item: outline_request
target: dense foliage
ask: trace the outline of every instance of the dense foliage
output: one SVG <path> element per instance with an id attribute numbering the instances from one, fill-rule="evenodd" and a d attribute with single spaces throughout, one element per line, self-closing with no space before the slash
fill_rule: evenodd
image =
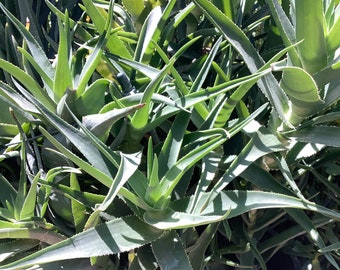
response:
<path id="1" fill-rule="evenodd" d="M 107 1 L 101 0 L 37 1 L 0 0 L 0 108 L 0 269 L 60 269 L 257 269 L 339 269 L 340 249 L 339 205 L 340 136 L 340 53 L 340 6 L 338 0 L 236 0 L 150 1 L 138 0 Z"/>

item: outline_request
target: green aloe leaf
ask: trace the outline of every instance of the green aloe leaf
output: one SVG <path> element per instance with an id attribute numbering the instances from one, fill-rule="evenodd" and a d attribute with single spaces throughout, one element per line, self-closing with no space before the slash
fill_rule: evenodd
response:
<path id="1" fill-rule="evenodd" d="M 34 212 L 36 204 L 37 188 L 37 184 L 40 177 L 40 171 L 34 178 L 32 182 L 29 190 L 26 197 L 24 202 L 22 206 L 18 207 L 19 209 L 21 208 L 19 216 L 20 220 L 26 219 L 34 217 Z"/>
<path id="2" fill-rule="evenodd" d="M 141 30 L 140 36 L 138 42 L 134 57 L 135 60 L 139 62 L 143 62 L 148 63 L 148 61 L 151 57 L 153 52 L 153 48 L 149 48 L 147 47 L 152 46 L 152 40 L 153 40 L 157 41 L 159 34 L 160 31 L 157 31 L 158 24 L 160 21 L 163 14 L 162 15 L 162 10 L 160 6 L 157 6 L 150 12 Z M 142 61 L 144 57 L 145 61 Z"/>
<path id="3" fill-rule="evenodd" d="M 188 270 L 193 269 L 190 263 L 182 242 L 175 230 L 171 230 L 155 241 L 152 242 L 152 249 L 157 261 L 160 268 L 161 269 L 173 270 L 184 269 Z"/>
<path id="4" fill-rule="evenodd" d="M 336 251 L 340 249 L 340 242 L 338 242 L 333 244 L 332 244 L 320 249 L 319 252 L 326 253 L 324 252 Z"/>
<path id="5" fill-rule="evenodd" d="M 295 29 L 279 3 L 278 0 L 266 0 L 266 2 L 270 8 L 273 16 L 273 18 L 280 32 L 281 37 L 286 47 L 288 47 L 295 43 L 296 43 L 296 36 Z M 297 52 L 294 48 L 294 50 L 290 50 L 289 53 L 290 59 L 294 66 L 301 67 L 301 63 Z"/>
<path id="6" fill-rule="evenodd" d="M 142 130 L 148 124 L 149 116 L 150 102 L 153 94 L 157 92 L 160 83 L 163 79 L 166 74 L 173 65 L 179 56 L 193 44 L 197 41 L 197 37 L 196 39 L 191 40 L 181 47 L 181 48 L 169 61 L 157 75 L 148 85 L 144 92 L 141 102 L 146 104 L 142 109 L 137 111 L 134 115 L 131 121 L 131 124 L 134 130 Z"/>
<path id="7" fill-rule="evenodd" d="M 49 94 L 50 92 L 51 94 L 50 95 L 52 98 L 53 86 L 53 79 L 49 77 L 48 76 L 48 75 L 41 65 L 37 62 L 36 61 L 30 53 L 26 50 L 20 47 L 18 47 L 18 49 L 21 53 L 24 59 L 28 61 L 32 66 L 35 70 L 40 76 L 44 83 Z"/>
<path id="8" fill-rule="evenodd" d="M 171 14 L 172 10 L 176 3 L 176 0 L 170 0 L 164 8 L 162 8 L 158 5 L 152 9 L 144 23 L 142 27 L 138 41 L 137 47 L 135 53 L 134 59 L 140 62 L 147 63 L 150 61 L 154 51 L 155 45 L 158 41 L 162 33 L 165 23 L 168 19 Z"/>
<path id="9" fill-rule="evenodd" d="M 118 121 L 120 119 L 130 114 L 143 107 L 145 105 L 143 104 L 137 104 L 137 105 L 130 107 L 119 109 L 114 109 L 110 111 L 103 113 L 97 114 L 87 115 L 82 118 L 82 124 L 90 131 L 96 136 L 103 141 L 105 141 L 106 140 L 110 130 L 114 123 Z"/>
<path id="10" fill-rule="evenodd" d="M 197 92 L 202 86 L 204 82 L 205 81 L 214 59 L 220 48 L 221 43 L 222 41 L 222 37 L 220 37 L 216 42 L 209 53 L 207 58 L 204 62 L 201 68 L 192 85 L 190 89 L 189 93 Z"/>
<path id="11" fill-rule="evenodd" d="M 143 222 L 136 217 L 131 216 L 129 217 L 119 218 L 97 226 L 56 244 L 35 253 L 13 263 L 1 266 L 0 269 L 12 269 L 25 268 L 37 264 L 42 264 L 66 259 L 85 258 L 126 252 L 132 249 L 140 247 L 157 239 L 163 234 L 163 231 L 155 228 Z"/>
<path id="12" fill-rule="evenodd" d="M 313 74 L 321 70 L 327 66 L 327 59 L 326 40 L 324 30 L 325 32 L 325 21 L 323 11 L 323 0 L 315 0 L 312 5 L 310 0 L 300 0 L 295 2 L 295 6 L 296 14 L 295 18 L 296 22 L 295 29 L 296 27 L 296 41 L 303 41 L 298 47 L 299 54 L 303 67 L 308 73 Z"/>
<path id="13" fill-rule="evenodd" d="M 64 146 L 47 131 L 45 129 L 41 128 L 40 129 L 41 131 L 44 136 L 62 153 L 69 159 L 76 164 L 85 171 L 92 176 L 97 179 L 106 186 L 110 186 L 112 182 L 112 178 L 111 177 L 101 170 L 96 168 L 73 153 Z M 85 141 L 80 140 L 76 139 L 75 141 L 81 142 L 81 144 L 86 143 L 84 142 L 88 143 L 88 139 L 84 136 L 83 138 Z M 92 147 L 88 148 L 81 148 L 84 150 L 92 148 Z M 99 153 L 97 151 L 96 149 L 95 155 Z M 110 174 L 107 170 L 106 168 L 104 171 L 107 171 L 108 174 Z M 74 131 L 78 133 L 80 132 L 78 131 Z M 99 166 L 102 167 L 103 164 Z"/>
<path id="14" fill-rule="evenodd" d="M 203 91 L 193 92 L 195 93 L 188 94 L 184 97 L 178 98 L 174 102 L 179 105 L 175 107 L 171 106 L 168 106 L 156 114 L 152 117 L 150 122 L 145 128 L 146 132 L 154 128 L 165 120 L 177 113 L 179 107 L 187 109 L 200 103 L 213 98 L 219 95 L 227 92 L 245 83 L 255 83 L 258 79 L 266 74 L 272 70 L 268 69 L 259 73 L 233 80 L 229 81 L 230 82 L 223 83 L 215 87 L 211 87 L 207 88 Z"/>
<path id="15" fill-rule="evenodd" d="M 1 228 L 0 231 L 0 239 L 35 239 L 40 240 L 40 241 L 51 245 L 59 242 L 63 240 L 65 240 L 65 236 L 50 230 L 39 228 L 10 228 L 6 227 L 8 228 Z M 1 266 L 0 269 L 2 268 Z"/>
<path id="16" fill-rule="evenodd" d="M 110 83 L 110 81 L 106 79 L 101 78 L 97 80 L 96 80 L 86 88 L 83 94 L 78 97 L 75 102 L 75 109 L 78 114 L 82 116 L 92 114 L 98 113 L 103 107 L 105 104 L 105 92 L 108 88 Z"/>
<path id="17" fill-rule="evenodd" d="M 14 202 L 17 195 L 17 192 L 8 180 L 1 174 L 0 175 L 0 198 L 2 205 L 6 205 L 6 201 L 9 202 L 13 203 Z"/>
<path id="18" fill-rule="evenodd" d="M 109 176 L 102 171 L 96 168 L 92 165 L 80 158 L 69 150 L 64 146 L 44 129 L 42 127 L 41 130 L 42 134 L 63 154 L 69 159 L 76 164 L 83 170 L 103 184 L 108 187 L 112 185 L 113 177 Z M 142 172 L 137 171 L 133 175 L 130 180 L 132 183 L 133 189 L 138 191 L 137 194 L 141 196 L 138 197 L 123 187 L 119 192 L 122 196 L 140 207 L 144 209 L 150 209 L 150 207 L 140 198 L 144 198 L 145 191 L 145 187 L 142 185 L 147 183 L 142 180 L 146 180 Z M 111 168 L 114 163 L 115 168 L 118 164 L 115 160 L 113 163 L 109 164 Z M 86 142 L 90 143 L 90 138 L 88 138 Z M 94 137 L 93 140 L 97 139 L 92 135 Z M 86 135 L 91 135 L 90 133 Z M 66 191 L 70 193 L 67 189 Z M 103 157 L 99 157 L 100 159 Z"/>
<path id="19" fill-rule="evenodd" d="M 282 79 L 281 80 L 280 85 L 286 93 L 290 99 L 292 103 L 292 114 L 289 119 L 293 123 L 296 125 L 300 123 L 305 117 L 309 116 L 317 111 L 324 103 L 321 99 L 319 95 L 318 88 L 313 78 L 304 70 L 298 67 L 278 66 L 273 65 L 273 71 L 283 71 Z"/>
<path id="20" fill-rule="evenodd" d="M 209 139 L 209 141 L 200 145 L 196 148 L 191 151 L 175 163 L 166 173 L 160 181 L 160 184 L 152 191 L 154 200 L 150 204 L 157 208 L 162 208 L 166 206 L 171 194 L 183 175 L 187 171 L 206 155 L 215 149 L 222 144 L 228 139 L 228 135 L 226 131 L 222 129 L 213 129 L 208 131 L 200 133 L 202 136 L 201 140 Z"/>
<path id="21" fill-rule="evenodd" d="M 103 50 L 107 42 L 108 32 L 106 32 L 104 36 L 104 33 L 99 39 L 97 43 L 90 55 L 87 59 L 85 64 L 79 76 L 80 79 L 77 83 L 76 81 L 74 86 L 77 90 L 77 97 L 81 96 L 84 92 L 91 77 L 97 66 L 101 60 L 101 57 L 103 53 Z"/>
<path id="22" fill-rule="evenodd" d="M 115 178 L 113 181 L 109 191 L 105 197 L 104 201 L 101 204 L 97 205 L 95 211 L 91 215 L 88 220 L 85 226 L 86 229 L 93 227 L 100 221 L 99 217 L 100 213 L 104 211 L 108 208 L 115 198 L 122 187 L 130 178 L 134 174 L 138 167 L 140 163 L 141 159 L 141 153 L 131 154 L 125 154 L 121 153 L 121 160 L 118 171 Z"/>
<path id="23" fill-rule="evenodd" d="M 250 83 L 245 83 L 239 86 L 229 97 L 225 97 L 224 99 L 219 102 L 222 104 L 216 104 L 214 109 L 210 113 L 215 116 L 215 120 L 214 127 L 220 127 L 224 126 L 229 119 L 236 106 L 241 104 L 240 102 L 246 93 L 250 90 L 254 83 L 253 81 L 248 82 Z M 297 44 L 294 44 L 287 47 L 276 54 L 259 69 L 258 72 L 263 72 L 269 68 L 269 67 L 273 68 L 275 66 L 276 62 L 280 60 L 286 53 L 293 50 Z M 214 110 L 219 113 L 213 112 Z M 225 104 L 222 106 L 223 102 Z"/>
<path id="24" fill-rule="evenodd" d="M 8 85 L 0 81 L 0 100 L 6 104 L 7 106 L 12 108 L 15 112 L 19 114 L 25 118 L 30 120 L 31 121 L 33 120 L 33 116 L 29 113 L 27 112 L 35 113 L 39 113 L 38 111 L 33 104 L 32 104 L 20 94 Z M 12 121 L 10 122 L 14 124 L 14 121 L 12 120 L 13 116 L 10 116 Z M 8 123 L 8 122 L 3 119 L 2 120 L 2 121 Z M 4 114 L 2 114 L 2 119 L 4 116 Z"/>
<path id="25" fill-rule="evenodd" d="M 124 5 L 124 6 L 132 16 L 136 19 L 138 19 L 138 18 L 141 14 L 144 9 L 144 1 L 142 0 L 124 0 L 122 1 Z"/>
<path id="26" fill-rule="evenodd" d="M 6 9 L 2 3 L 0 3 L 0 7 L 6 15 L 12 22 L 14 25 L 25 39 L 28 47 L 30 50 L 34 59 L 42 68 L 45 72 L 48 78 L 49 78 L 53 81 L 55 72 L 49 60 L 37 41 L 34 37 L 18 19 Z"/>
<path id="27" fill-rule="evenodd" d="M 6 71 L 10 74 L 21 83 L 37 98 L 49 109 L 54 112 L 56 105 L 47 94 L 38 84 L 35 80 L 24 71 L 9 62 L 6 61 L 2 59 L 0 59 L 0 68 L 1 68 Z"/>
<path id="28" fill-rule="evenodd" d="M 339 136 L 340 132 L 340 127 L 324 126 L 310 126 L 308 127 L 300 128 L 296 130 L 284 133 L 283 134 L 288 137 L 292 139 L 296 139 L 297 141 L 311 143 L 317 143 L 330 146 L 336 147 L 340 147 L 340 141 L 336 139 Z"/>
<path id="29" fill-rule="evenodd" d="M 71 199 L 71 205 L 73 220 L 75 228 L 77 233 L 82 231 L 85 225 L 86 221 L 87 214 L 86 211 L 86 206 L 82 203 L 74 199 Z M 75 191 L 80 193 L 80 186 L 76 173 L 70 173 L 70 188 Z"/>
<path id="30" fill-rule="evenodd" d="M 103 9 L 96 6 L 92 0 L 82 0 L 82 1 L 86 8 L 86 12 L 89 16 L 93 22 L 96 28 L 100 35 L 104 35 L 105 31 L 110 32 L 109 27 L 112 25 L 107 23 L 107 21 L 111 21 L 115 15 L 111 12 L 114 10 L 109 11 L 107 14 Z M 112 33 L 109 37 L 106 44 L 107 47 L 111 53 L 119 55 L 127 59 L 133 59 L 127 48 L 120 38 L 118 37 L 117 33 Z M 111 0 L 109 5 L 113 7 L 113 3 Z"/>
<path id="31" fill-rule="evenodd" d="M 90 134 L 86 135 L 74 127 L 63 120 L 55 114 L 47 109 L 37 100 L 33 97 L 26 93 L 26 95 L 30 100 L 34 104 L 35 104 L 46 120 L 53 126 L 62 134 L 70 140 L 97 170 L 100 170 L 101 174 L 105 174 L 107 177 L 103 178 L 103 180 L 110 176 L 115 174 L 115 170 L 112 164 L 116 164 L 116 160 L 118 159 L 117 154 L 115 154 L 106 147 L 101 144 L 96 137 L 91 139 Z M 62 150 L 67 153 L 70 159 L 77 159 L 75 155 L 66 149 Z M 60 145 L 52 136 L 52 140 L 54 144 Z M 110 186 L 112 180 L 110 181 L 105 181 L 106 185 Z M 51 136 L 47 135 L 50 141 Z M 78 120 L 78 124 L 82 125 L 81 124 Z M 83 161 L 85 165 L 86 162 Z"/>
<path id="32" fill-rule="evenodd" d="M 206 0 L 194 0 L 194 2 L 202 11 L 214 24 L 239 53 L 240 53 L 251 72 L 254 73 L 264 65 L 264 61 L 259 55 L 249 40 L 240 28 L 236 25 L 210 2 Z M 269 74 L 257 82 L 261 90 L 271 103 L 278 113 L 281 119 L 291 126 L 291 125 L 286 117 L 286 114 L 289 110 L 288 98 L 287 97 L 279 86 L 276 80 L 272 74 Z"/>
<path id="33" fill-rule="evenodd" d="M 190 118 L 190 114 L 185 112 L 180 112 L 177 116 L 165 140 L 160 153 L 159 158 L 159 163 L 163 165 L 159 169 L 159 174 L 161 177 L 177 162 L 182 144 L 184 135 L 188 125 Z"/>
<path id="34" fill-rule="evenodd" d="M 326 37 L 326 42 L 328 53 L 331 54 L 333 53 L 339 48 L 340 44 L 340 39 L 339 35 L 340 27 L 340 18 L 339 16 L 334 24 L 333 24 Z"/>
<path id="35" fill-rule="evenodd" d="M 56 69 L 54 82 L 53 86 L 53 90 L 55 101 L 57 102 L 61 99 L 65 92 L 67 88 L 73 89 L 73 80 L 70 66 L 72 53 L 71 48 L 71 44 L 70 29 L 68 13 L 66 10 L 65 17 L 65 22 L 64 26 L 62 22 L 58 17 L 59 37 L 59 46 L 56 61 Z"/>
<path id="36" fill-rule="evenodd" d="M 1 123 L 0 124 L 0 138 L 11 137 L 13 137 L 18 134 L 18 129 L 16 125 L 12 124 L 9 124 L 3 123 L 7 121 L 5 121 L 1 119 L 0 121 L 4 121 Z"/>
<path id="37" fill-rule="evenodd" d="M 193 269 L 202 269 L 206 256 L 205 256 L 207 249 L 211 243 L 213 238 L 215 235 L 220 224 L 221 223 L 217 222 L 215 223 L 209 224 L 201 234 L 196 242 L 195 241 L 194 247 L 191 247 L 188 255 Z"/>
<path id="38" fill-rule="evenodd" d="M 295 197 L 285 195 L 271 192 L 255 191 L 242 191 L 235 190 L 220 192 L 215 198 L 215 200 L 206 206 L 203 211 L 196 211 L 196 214 L 189 214 L 188 211 L 191 207 L 193 197 L 181 199 L 170 203 L 169 208 L 162 211 L 147 211 L 144 215 L 144 220 L 148 223 L 157 228 L 165 230 L 170 229 L 184 228 L 212 223 L 223 219 L 238 216 L 251 210 L 259 209 L 278 208 L 294 208 L 318 212 L 323 215 L 327 216 L 336 220 L 340 220 L 340 214 L 335 211 L 313 203 L 307 203 Z M 202 197 L 204 201 L 209 199 L 210 194 L 206 193 Z M 204 204 L 196 205 L 198 210 L 203 209 Z"/>
<path id="39" fill-rule="evenodd" d="M 270 131 L 263 127 L 261 127 L 251 139 L 231 164 L 224 174 L 217 182 L 210 192 L 211 198 L 205 203 L 207 204 L 211 203 L 216 195 L 222 191 L 228 184 L 245 170 L 254 162 L 259 158 L 265 155 L 273 152 L 277 152 L 285 150 L 285 148 L 275 135 L 273 135 Z M 195 208 L 198 212 L 203 210 L 202 209 Z"/>
<path id="40" fill-rule="evenodd" d="M 320 248 L 324 248 L 325 244 L 321 236 L 310 219 L 306 214 L 306 213 L 299 211 L 299 209 L 287 209 L 286 211 L 296 222 L 302 226 L 309 235 L 312 240 L 315 244 L 317 246 Z M 332 256 L 328 253 L 324 253 L 324 255 L 336 268 L 340 268 L 339 267 L 337 263 Z"/>
<path id="41" fill-rule="evenodd" d="M 0 247 L 1 253 L 0 258 L 0 262 L 1 262 L 8 258 L 13 257 L 17 254 L 27 251 L 35 247 L 39 244 L 39 241 L 34 239 L 19 239 L 17 240 L 13 240 L 7 241 L 1 244 Z"/>

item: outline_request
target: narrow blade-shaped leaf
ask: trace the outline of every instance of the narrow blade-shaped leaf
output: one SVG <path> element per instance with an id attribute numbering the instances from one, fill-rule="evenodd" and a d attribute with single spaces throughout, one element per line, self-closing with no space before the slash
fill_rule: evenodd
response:
<path id="1" fill-rule="evenodd" d="M 42 66 L 46 73 L 49 78 L 54 79 L 54 74 L 55 72 L 51 64 L 46 55 L 43 51 L 39 44 L 35 39 L 32 34 L 28 31 L 24 25 L 22 25 L 20 21 L 12 14 L 6 9 L 2 3 L 0 3 L 0 7 L 6 15 L 13 23 L 25 39 L 27 43 L 27 45 L 31 52 L 36 62 L 41 66 Z"/>
<path id="2" fill-rule="evenodd" d="M 311 126 L 284 133 L 282 133 L 286 136 L 290 138 L 295 139 L 298 141 L 312 143 L 317 143 L 330 146 L 339 147 L 340 147 L 340 140 L 335 139 L 339 137 L 340 131 L 340 127 L 324 126 Z"/>
<path id="3" fill-rule="evenodd" d="M 22 70 L 13 64 L 2 59 L 0 59 L 0 68 L 1 68 L 6 71 L 10 74 L 21 83 L 37 98 L 48 108 L 53 111 L 55 110 L 56 106 L 56 105 L 43 89 L 42 89 L 34 79 Z"/>
<path id="4" fill-rule="evenodd" d="M 253 73 L 254 73 L 263 66 L 264 62 L 248 39 L 239 27 L 238 27 L 225 15 L 210 2 L 206 0 L 194 0 L 195 3 L 202 11 L 214 24 L 234 47 L 241 54 L 249 69 Z M 287 97 L 279 86 L 276 80 L 272 74 L 269 74 L 257 82 L 261 90 L 269 100 L 278 113 L 282 120 L 286 122 L 286 124 L 290 125 L 285 113 L 289 111 L 288 101 Z"/>
<path id="5" fill-rule="evenodd" d="M 212 223 L 227 218 L 231 218 L 237 216 L 254 209 L 283 208 L 295 208 L 314 211 L 334 219 L 336 220 L 340 220 L 340 214 L 335 211 L 313 203 L 307 203 L 295 197 L 285 195 L 276 193 L 259 191 L 242 191 L 234 190 L 221 192 L 216 196 L 214 201 L 207 206 L 201 213 L 193 214 L 188 213 L 193 197 L 181 199 L 170 203 L 170 208 L 160 211 L 149 211 L 144 214 L 144 218 L 146 222 L 160 229 L 167 229 L 184 228 Z M 207 193 L 202 196 L 203 201 L 208 199 L 210 195 Z M 197 206 L 198 210 L 203 208 L 203 204 Z"/>
<path id="6" fill-rule="evenodd" d="M 213 188 L 210 193 L 212 197 L 205 203 L 209 204 L 212 200 L 213 201 L 215 196 L 225 188 L 229 183 L 243 172 L 251 164 L 259 158 L 267 154 L 274 152 L 281 151 L 285 150 L 285 148 L 275 135 L 274 135 L 268 130 L 264 128 L 260 128 L 257 132 L 247 144 L 241 152 L 237 157 L 232 163 L 223 176 L 218 181 Z M 200 210 L 196 207 L 197 211 L 202 211 Z"/>
<path id="7" fill-rule="evenodd" d="M 114 178 L 109 191 L 105 197 L 104 201 L 99 205 L 97 206 L 95 211 L 91 215 L 88 221 L 87 220 L 86 228 L 92 227 L 97 225 L 98 220 L 100 212 L 104 211 L 108 208 L 115 198 L 123 185 L 127 182 L 137 169 L 140 163 L 141 159 L 141 153 L 127 154 L 121 154 L 121 162 L 117 173 L 115 179 Z"/>
<path id="8" fill-rule="evenodd" d="M 64 94 L 67 88 L 73 89 L 73 82 L 72 75 L 70 67 L 71 49 L 71 45 L 70 30 L 68 12 L 66 12 L 65 25 L 63 25 L 62 21 L 58 18 L 59 36 L 59 46 L 57 56 L 57 62 L 54 82 L 53 87 L 53 91 L 56 102 L 58 102 Z"/>
<path id="9" fill-rule="evenodd" d="M 13 263 L 1 266 L 0 269 L 12 269 L 25 268 L 37 264 L 41 264 L 68 259 L 83 258 L 113 254 L 124 252 L 137 248 L 159 238 L 163 233 L 163 231 L 155 228 L 143 222 L 136 217 L 130 216 L 132 217 L 119 218 L 95 227 L 74 236 L 68 239 L 37 252 Z"/>

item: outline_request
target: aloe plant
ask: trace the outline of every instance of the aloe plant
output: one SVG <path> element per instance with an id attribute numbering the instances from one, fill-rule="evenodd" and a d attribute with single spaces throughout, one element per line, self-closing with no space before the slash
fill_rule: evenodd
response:
<path id="1" fill-rule="evenodd" d="M 22 24 L 17 18 L 24 18 L 25 9 L 20 8 L 18 12 L 7 3 L 0 6 L 8 22 L 8 28 L 12 37 L 1 50 L 0 103 L 12 110 L 6 115 L 1 115 L 0 192 L 0 236 L 1 269 L 26 268 L 35 265 L 43 268 L 84 266 L 131 269 L 208 269 L 213 267 L 266 269 L 275 266 L 275 256 L 286 256 L 301 267 L 325 268 L 338 267 L 337 223 L 339 219 L 336 178 L 339 174 L 337 159 L 339 143 L 333 138 L 338 134 L 337 52 L 338 2 L 318 0 L 314 6 L 307 1 L 222 1 L 194 0 L 186 5 L 180 1 L 77 1 L 52 3 L 46 0 L 46 5 L 36 4 L 57 23 L 49 29 L 29 7 L 30 24 Z M 311 22 L 317 31 L 315 36 L 309 32 Z"/>

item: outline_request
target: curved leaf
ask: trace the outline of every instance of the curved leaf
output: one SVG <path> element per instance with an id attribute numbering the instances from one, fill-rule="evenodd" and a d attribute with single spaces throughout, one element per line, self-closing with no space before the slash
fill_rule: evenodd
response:
<path id="1" fill-rule="evenodd" d="M 99 114 L 95 114 L 84 116 L 82 119 L 82 124 L 88 129 L 96 136 L 102 140 L 102 141 L 106 140 L 109 132 L 113 124 L 119 120 L 120 119 L 126 116 L 143 107 L 145 105 L 143 104 L 137 104 L 137 105 L 130 107 L 119 109 L 114 109 L 114 110 Z"/>
<path id="2" fill-rule="evenodd" d="M 56 244 L 35 253 L 13 263 L 1 266 L 0 269 L 12 269 L 25 268 L 29 266 L 68 259 L 83 258 L 121 253 L 141 246 L 159 238 L 163 233 L 163 231 L 155 228 L 143 222 L 136 217 L 131 216 L 117 219 L 108 222 L 97 226 Z"/>
<path id="3" fill-rule="evenodd" d="M 227 218 L 231 218 L 256 209 L 281 208 L 295 208 L 314 211 L 339 221 L 340 219 L 340 213 L 335 211 L 313 203 L 308 203 L 299 199 L 294 197 L 276 193 L 259 191 L 242 191 L 234 190 L 230 191 L 220 192 L 210 204 L 201 212 L 198 211 L 205 205 L 196 205 L 196 214 L 189 214 L 188 211 L 190 210 L 193 199 L 193 197 L 181 199 L 170 203 L 170 208 L 160 211 L 147 211 L 144 215 L 144 220 L 148 223 L 160 229 L 171 229 L 184 228 L 212 223 Z M 210 196 L 209 193 L 205 193 L 202 197 L 203 201 L 207 200 Z"/>

